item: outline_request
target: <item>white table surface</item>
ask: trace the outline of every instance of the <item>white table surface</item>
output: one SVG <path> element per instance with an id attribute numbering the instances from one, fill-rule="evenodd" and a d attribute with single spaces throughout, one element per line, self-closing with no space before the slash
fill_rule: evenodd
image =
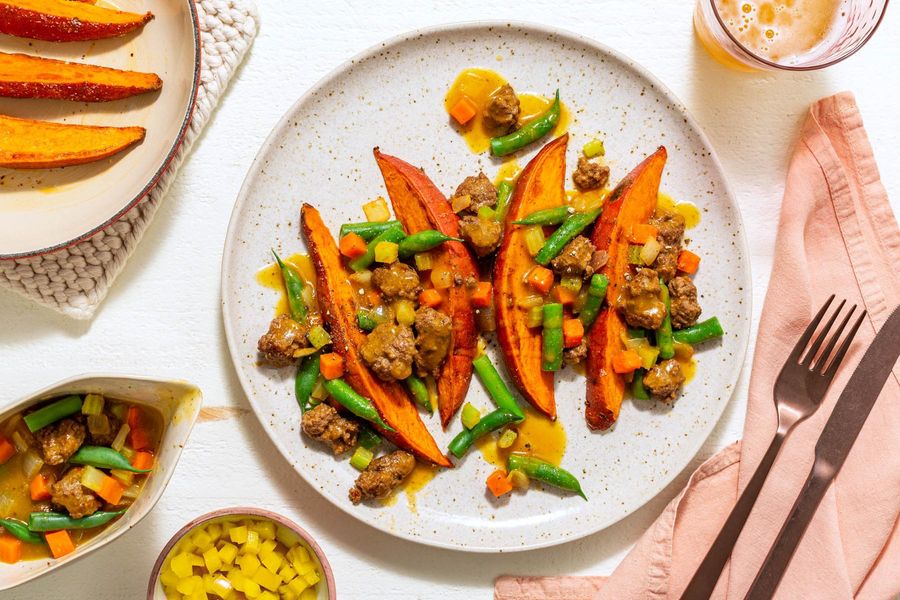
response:
<path id="1" fill-rule="evenodd" d="M 589 35 L 635 59 L 659 77 L 686 105 L 710 137 L 740 203 L 750 243 L 754 288 L 754 332 L 769 277 L 785 171 L 792 145 L 811 100 L 848 88 L 856 93 L 896 213 L 900 207 L 900 171 L 897 167 L 900 127 L 896 105 L 900 84 L 900 16 L 894 7 L 871 42 L 854 57 L 828 70 L 810 73 L 751 75 L 729 71 L 712 61 L 696 42 L 691 30 L 692 0 L 662 2 L 527 0 L 518 2 L 445 0 L 435 4 L 415 0 L 378 3 L 358 1 L 260 0 L 261 28 L 255 45 L 135 254 L 92 323 L 75 322 L 27 302 L 12 293 L 0 292 L 0 379 L 4 404 L 58 379 L 85 372 L 124 372 L 192 380 L 204 390 L 206 406 L 227 406 L 249 411 L 249 405 L 235 377 L 226 349 L 220 311 L 219 272 L 224 237 L 232 205 L 255 153 L 278 119 L 307 88 L 346 59 L 388 37 L 422 26 L 479 18 L 529 20 Z M 154 511 L 128 535 L 77 563 L 3 595 L 5 599 L 57 598 L 103 600 L 141 598 L 153 561 L 169 536 L 193 516 L 221 507 L 246 504 L 266 507 L 294 518 L 318 538 L 334 569 L 340 598 L 441 598 L 445 600 L 491 599 L 493 578 L 501 574 L 609 574 L 703 459 L 741 436 L 749 368 L 745 366 L 739 389 L 701 453 L 656 499 L 621 522 L 588 538 L 550 549 L 503 555 L 473 555 L 424 547 L 388 536 L 349 518 L 321 498 L 288 467 L 250 411 L 226 421 L 198 423 L 166 493 Z"/>

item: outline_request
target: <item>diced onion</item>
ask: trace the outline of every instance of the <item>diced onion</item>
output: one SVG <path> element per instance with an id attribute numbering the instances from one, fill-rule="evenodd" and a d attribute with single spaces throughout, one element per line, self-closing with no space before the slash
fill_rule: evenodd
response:
<path id="1" fill-rule="evenodd" d="M 412 300 L 399 300 L 394 303 L 394 309 L 397 321 L 402 325 L 412 325 L 415 321 L 415 309 Z"/>
<path id="2" fill-rule="evenodd" d="M 545 244 L 546 240 L 541 226 L 532 226 L 527 229 L 524 235 L 524 239 L 529 253 L 533 256 L 537 254 Z"/>
<path id="3" fill-rule="evenodd" d="M 470 195 L 454 196 L 451 201 L 451 207 L 454 212 L 459 213 L 467 208 L 472 205 L 472 200 Z"/>
<path id="4" fill-rule="evenodd" d="M 111 445 L 114 450 L 121 452 L 125 444 L 128 435 L 130 431 L 130 427 L 127 423 L 123 423 L 118 432 Z"/>
<path id="5" fill-rule="evenodd" d="M 82 404 L 82 413 L 86 415 L 102 415 L 105 401 L 103 396 L 98 394 L 87 394 Z"/>
<path id="6" fill-rule="evenodd" d="M 530 486 L 530 481 L 527 475 L 523 471 L 516 469 L 509 471 L 508 480 L 515 489 L 522 490 L 526 489 Z"/>
<path id="7" fill-rule="evenodd" d="M 529 309 L 526 314 L 526 326 L 530 328 L 542 327 L 543 323 L 543 306 L 536 306 Z"/>
<path id="8" fill-rule="evenodd" d="M 632 350 L 638 351 L 642 348 L 650 345 L 648 340 L 645 338 L 625 338 L 625 345 L 627 349 Z"/>
<path id="9" fill-rule="evenodd" d="M 517 432 L 513 429 L 506 429 L 500 436 L 498 442 L 498 446 L 503 449 L 510 448 L 515 442 L 517 438 Z"/>
<path id="10" fill-rule="evenodd" d="M 324 385 L 324 379 L 320 376 L 316 383 L 316 384 L 311 393 L 311 397 L 321 401 L 327 398 L 330 395 Z"/>
<path id="11" fill-rule="evenodd" d="M 641 259 L 645 265 L 651 265 L 656 259 L 662 247 L 658 240 L 654 237 L 650 237 L 644 244 L 640 252 Z"/>
<path id="12" fill-rule="evenodd" d="M 29 481 L 35 477 L 40 471 L 44 464 L 44 462 L 36 452 L 32 450 L 28 450 L 24 455 L 22 461 L 22 466 L 24 474 Z"/>
<path id="13" fill-rule="evenodd" d="M 134 500 L 140 495 L 141 487 L 140 482 L 133 484 L 124 490 L 122 497 Z"/>
<path id="14" fill-rule="evenodd" d="M 23 453 L 27 451 L 30 447 L 28 443 L 25 439 L 23 435 L 18 431 L 14 431 L 11 436 L 15 447 L 18 453 Z"/>
<path id="15" fill-rule="evenodd" d="M 349 275 L 350 280 L 359 285 L 366 286 L 370 285 L 372 276 L 372 271 L 367 269 L 362 270 Z"/>
<path id="16" fill-rule="evenodd" d="M 674 342 L 674 349 L 675 357 L 680 360 L 684 361 L 688 361 L 693 357 L 694 353 L 694 349 L 691 345 L 679 342 Z"/>
<path id="17" fill-rule="evenodd" d="M 103 484 L 107 477 L 102 471 L 92 466 L 85 466 L 80 481 L 83 486 L 93 491 L 98 493 L 102 490 Z"/>
<path id="18" fill-rule="evenodd" d="M 447 289 L 451 287 L 453 283 L 453 273 L 449 270 L 445 268 L 432 270 L 430 277 L 432 283 L 436 289 Z"/>
<path id="19" fill-rule="evenodd" d="M 315 293 L 314 288 L 310 285 L 305 285 L 301 293 L 302 298 L 307 307 L 313 306 L 315 302 Z"/>
<path id="20" fill-rule="evenodd" d="M 312 345 L 316 348 L 321 348 L 331 343 L 331 338 L 327 331 L 322 326 L 316 326 L 307 333 L 307 338 Z"/>

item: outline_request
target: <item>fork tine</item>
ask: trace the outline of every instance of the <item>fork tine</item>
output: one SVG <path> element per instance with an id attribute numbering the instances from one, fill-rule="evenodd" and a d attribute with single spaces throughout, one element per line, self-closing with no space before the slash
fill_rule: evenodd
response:
<path id="1" fill-rule="evenodd" d="M 825 368 L 828 363 L 828 359 L 833 349 L 841 338 L 842 332 L 857 308 L 857 305 L 854 304 L 850 309 L 835 332 L 831 335 L 826 347 L 821 353 L 818 358 L 812 366 L 811 370 L 819 372 L 824 372 Z"/>
<path id="2" fill-rule="evenodd" d="M 833 378 L 861 324 L 866 316 L 867 311 L 863 310 L 861 314 L 848 333 L 833 359 L 827 369 L 821 374 L 830 381 Z"/>
<path id="3" fill-rule="evenodd" d="M 832 294 L 821 308 L 807 327 L 801 337 L 795 345 L 793 350 L 789 358 L 789 362 L 799 362 L 800 358 L 810 339 L 815 332 L 822 318 L 836 296 Z"/>
<path id="4" fill-rule="evenodd" d="M 834 323 L 847 301 L 843 299 L 837 308 L 819 334 L 811 345 L 809 351 L 801 363 L 804 366 L 809 367 L 812 363 Z"/>

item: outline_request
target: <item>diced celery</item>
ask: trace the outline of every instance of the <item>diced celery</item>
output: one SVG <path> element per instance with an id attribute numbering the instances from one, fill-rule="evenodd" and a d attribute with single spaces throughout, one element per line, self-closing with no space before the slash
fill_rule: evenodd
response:
<path id="1" fill-rule="evenodd" d="M 359 445 L 354 452 L 350 460 L 350 465 L 360 471 L 365 470 L 374 458 L 374 453 L 371 451 Z"/>
<path id="2" fill-rule="evenodd" d="M 375 255 L 375 261 L 377 262 L 390 264 L 396 262 L 398 259 L 399 244 L 388 241 L 382 241 L 377 244 L 374 249 Z"/>
<path id="3" fill-rule="evenodd" d="M 583 284 L 583 280 L 581 276 L 573 275 L 561 277 L 560 286 L 577 294 L 581 289 Z"/>
<path id="4" fill-rule="evenodd" d="M 530 481 L 527 475 L 522 470 L 514 469 L 509 472 L 508 477 L 509 482 L 514 488 L 520 490 L 529 488 Z"/>
<path id="5" fill-rule="evenodd" d="M 433 265 L 433 258 L 430 252 L 422 252 L 414 255 L 414 259 L 417 271 L 428 271 L 432 269 Z"/>
<path id="6" fill-rule="evenodd" d="M 317 325 L 310 330 L 307 334 L 307 338 L 312 345 L 316 348 L 319 349 L 331 343 L 331 337 L 325 329 L 321 326 Z"/>
<path id="7" fill-rule="evenodd" d="M 213 573 L 219 570 L 222 566 L 222 562 L 217 549 L 214 546 L 203 552 L 204 563 L 208 572 Z"/>
<path id="8" fill-rule="evenodd" d="M 524 234 L 524 238 L 529 254 L 535 256 L 545 244 L 546 240 L 542 226 L 532 226 L 527 228 Z"/>
<path id="9" fill-rule="evenodd" d="M 390 212 L 386 201 L 383 197 L 379 197 L 374 200 L 363 205 L 363 210 L 369 222 L 385 222 L 390 220 Z"/>
<path id="10" fill-rule="evenodd" d="M 135 482 L 130 486 L 123 491 L 122 496 L 124 498 L 133 500 L 137 498 L 140 494 L 141 490 L 141 485 L 139 482 Z"/>
<path id="11" fill-rule="evenodd" d="M 82 405 L 82 413 L 86 415 L 102 415 L 105 401 L 103 396 L 98 394 L 87 394 L 84 399 Z"/>
<path id="12" fill-rule="evenodd" d="M 506 429 L 500 436 L 498 442 L 498 447 L 505 449 L 511 447 L 515 442 L 517 438 L 517 432 L 512 429 Z"/>
<path id="13" fill-rule="evenodd" d="M 100 492 L 107 477 L 102 471 L 92 466 L 85 466 L 81 478 L 81 484 L 85 487 L 95 492 Z"/>
<path id="14" fill-rule="evenodd" d="M 124 486 L 127 487 L 131 486 L 133 484 L 135 473 L 126 470 L 112 469 L 110 471 L 110 475 Z"/>
<path id="15" fill-rule="evenodd" d="M 544 297 L 537 295 L 528 295 L 517 302 L 517 307 L 525 309 L 529 309 L 536 306 L 542 306 L 544 302 Z"/>
<path id="16" fill-rule="evenodd" d="M 242 544 L 247 541 L 248 533 L 248 527 L 244 525 L 233 527 L 229 530 L 229 536 L 230 540 L 236 544 Z"/>
<path id="17" fill-rule="evenodd" d="M 311 397 L 315 399 L 320 401 L 328 398 L 329 394 L 327 390 L 324 385 L 324 379 L 320 376 L 316 383 L 316 384 L 311 393 Z"/>
<path id="18" fill-rule="evenodd" d="M 253 576 L 253 580 L 262 587 L 268 590 L 275 591 L 282 583 L 282 579 L 274 572 L 265 567 L 260 567 Z"/>
<path id="19" fill-rule="evenodd" d="M 529 308 L 526 314 L 525 322 L 527 327 L 531 328 L 540 327 L 543 325 L 543 305 L 542 305 Z"/>
<path id="20" fill-rule="evenodd" d="M 636 265 L 642 265 L 643 261 L 641 257 L 641 252 L 644 246 L 636 245 L 629 245 L 628 250 L 627 258 L 629 264 Z"/>
<path id="21" fill-rule="evenodd" d="M 218 551 L 221 561 L 225 564 L 229 565 L 233 563 L 238 553 L 238 549 L 235 545 L 226 542 L 222 546 Z"/>
<path id="22" fill-rule="evenodd" d="M 466 401 L 461 412 L 461 419 L 463 424 L 466 429 L 472 429 L 479 421 L 481 417 L 480 411 L 470 403 Z"/>
<path id="23" fill-rule="evenodd" d="M 402 325 L 412 325 L 415 321 L 415 308 L 412 301 L 404 299 L 405 300 L 397 300 L 393 305 L 397 322 Z"/>
<path id="24" fill-rule="evenodd" d="M 111 445 L 114 450 L 121 452 L 124 447 L 128 435 L 130 431 L 130 427 L 127 423 L 123 423 L 118 432 Z"/>
<path id="25" fill-rule="evenodd" d="M 594 138 L 583 146 L 582 150 L 585 157 L 590 158 L 600 155 L 602 157 L 605 153 L 605 149 L 603 140 Z"/>
<path id="26" fill-rule="evenodd" d="M 480 206 L 477 212 L 478 219 L 485 221 L 494 220 L 496 215 L 496 211 L 492 207 L 486 206 Z"/>
<path id="27" fill-rule="evenodd" d="M 260 562 L 255 554 L 245 554 L 236 559 L 236 563 L 245 577 L 252 577 L 260 567 Z"/>

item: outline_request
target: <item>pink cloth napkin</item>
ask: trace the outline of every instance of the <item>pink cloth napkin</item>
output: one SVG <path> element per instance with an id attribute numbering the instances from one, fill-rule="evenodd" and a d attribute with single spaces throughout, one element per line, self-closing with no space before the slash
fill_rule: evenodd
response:
<path id="1" fill-rule="evenodd" d="M 813 103 L 790 165 L 776 245 L 776 259 L 762 315 L 752 372 L 743 441 L 733 444 L 708 460 L 692 475 L 686 488 L 673 500 L 608 579 L 500 577 L 495 586 L 495 600 L 659 600 L 679 598 L 772 439 L 776 424 L 772 392 L 778 372 L 803 329 L 821 304 L 832 293 L 866 309 L 869 313 L 823 406 L 788 438 L 769 476 L 712 599 L 742 600 L 797 496 L 812 463 L 815 444 L 839 394 L 869 343 L 900 299 L 900 235 L 853 96 L 843 93 Z M 900 592 L 900 454 L 900 365 L 895 368 L 834 484 L 826 494 L 781 583 L 775 598 L 830 600 L 895 598 Z"/>

